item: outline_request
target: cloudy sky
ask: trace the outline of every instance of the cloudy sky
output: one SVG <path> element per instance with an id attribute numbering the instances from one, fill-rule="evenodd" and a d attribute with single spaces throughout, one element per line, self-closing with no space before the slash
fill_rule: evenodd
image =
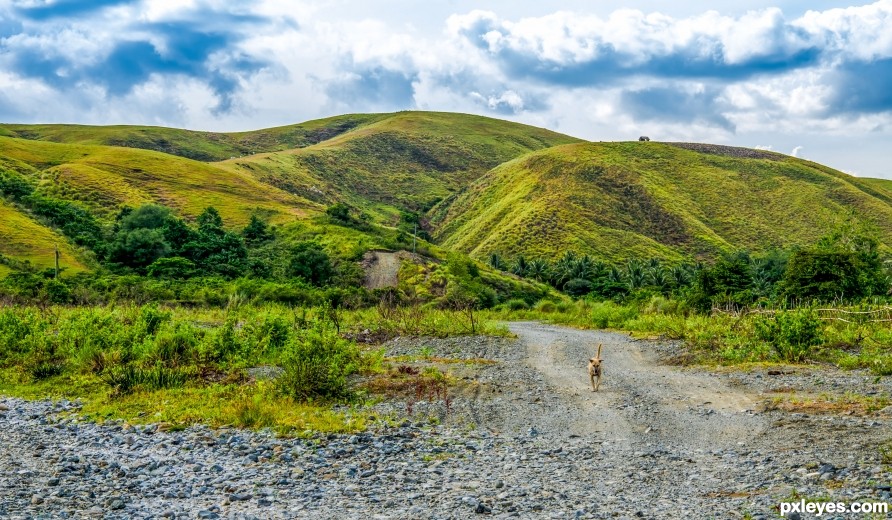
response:
<path id="1" fill-rule="evenodd" d="M 629 140 L 644 134 L 655 140 L 704 141 L 770 149 L 818 161 L 859 176 L 892 177 L 892 0 L 860 5 L 820 0 L 713 1 L 705 11 L 704 2 L 643 0 L 493 1 L 440 0 L 322 1 L 274 0 L 252 2 L 228 0 L 0 0 L 0 121 L 33 123 L 148 124 L 211 130 L 244 130 L 292 123 L 342 113 L 414 109 L 470 112 L 542 126 L 591 140 Z"/>

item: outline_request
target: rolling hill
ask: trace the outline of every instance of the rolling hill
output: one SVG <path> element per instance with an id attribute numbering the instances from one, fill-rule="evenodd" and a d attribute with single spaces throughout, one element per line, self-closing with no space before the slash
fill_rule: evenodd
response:
<path id="1" fill-rule="evenodd" d="M 254 213 L 280 226 L 285 236 L 341 234 L 322 240 L 346 251 L 377 242 L 366 233 L 327 225 L 320 216 L 328 205 L 342 201 L 367 214 L 372 223 L 395 227 L 402 211 L 416 212 L 440 246 L 482 258 L 492 252 L 550 258 L 571 250 L 612 261 L 629 257 L 704 258 L 739 248 L 757 250 L 811 243 L 848 213 L 875 224 L 885 245 L 892 245 L 892 181 L 855 178 L 824 166 L 775 153 L 721 146 L 678 143 L 591 143 L 539 128 L 479 116 L 431 112 L 400 112 L 391 114 L 352 114 L 271 129 L 237 133 L 215 133 L 153 127 L 97 127 L 70 125 L 0 125 L 0 171 L 23 178 L 41 195 L 71 202 L 89 211 L 101 222 L 109 223 L 120 208 L 155 201 L 190 220 L 211 204 L 219 210 L 227 226 L 240 228 Z M 0 201 L 0 255 L 48 266 L 52 261 L 52 244 L 58 242 L 75 269 L 87 268 L 90 259 L 7 194 Z"/>
<path id="2" fill-rule="evenodd" d="M 755 251 L 812 243 L 849 213 L 875 224 L 885 245 L 892 244 L 892 194 L 883 181 L 856 178 L 817 164 L 776 153 L 722 146 L 679 143 L 629 142 L 572 144 L 539 151 L 500 165 L 433 210 L 432 222 L 441 245 L 482 257 L 494 251 L 510 255 L 521 253 L 535 257 L 552 257 L 569 249 L 616 261 L 630 256 L 678 259 L 682 257 L 709 258 L 723 252 L 744 248 Z"/>

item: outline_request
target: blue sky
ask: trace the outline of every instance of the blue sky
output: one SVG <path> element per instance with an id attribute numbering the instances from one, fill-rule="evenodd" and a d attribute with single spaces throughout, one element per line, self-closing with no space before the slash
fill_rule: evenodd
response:
<path id="1" fill-rule="evenodd" d="M 830 1 L 713 1 L 706 10 L 701 2 L 630 1 L 476 2 L 461 0 L 303 1 L 157 0 L 0 0 L 0 121 L 33 123 L 148 124 L 225 131 L 277 126 L 341 113 L 417 109 L 469 112 L 520 121 L 593 140 L 629 140 L 645 134 L 656 140 L 702 141 L 772 149 L 821 162 L 856 175 L 892 178 L 892 125 L 892 0 L 856 5 Z"/>

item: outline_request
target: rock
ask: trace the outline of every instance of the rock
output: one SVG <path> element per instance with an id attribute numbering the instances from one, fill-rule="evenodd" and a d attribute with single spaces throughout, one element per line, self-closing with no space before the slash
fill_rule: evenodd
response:
<path id="1" fill-rule="evenodd" d="M 202 510 L 198 512 L 198 519 L 215 520 L 221 517 L 216 513 L 209 510 Z"/>
<path id="2" fill-rule="evenodd" d="M 124 509 L 125 505 L 122 499 L 114 499 L 109 503 L 109 508 L 112 510 L 119 510 Z"/>
<path id="3" fill-rule="evenodd" d="M 480 514 L 487 514 L 492 512 L 491 508 L 481 502 L 482 503 L 478 503 L 475 509 L 475 513 Z"/>
<path id="4" fill-rule="evenodd" d="M 32 505 L 39 505 L 43 503 L 44 501 L 43 497 L 39 495 L 34 495 L 31 497 L 31 501 L 30 501 Z"/>
<path id="5" fill-rule="evenodd" d="M 791 512 L 786 514 L 786 520 L 801 520 L 801 514 L 797 512 Z"/>
<path id="6" fill-rule="evenodd" d="M 248 493 L 235 493 L 228 496 L 229 500 L 233 502 L 240 501 L 247 501 L 254 497 Z"/>

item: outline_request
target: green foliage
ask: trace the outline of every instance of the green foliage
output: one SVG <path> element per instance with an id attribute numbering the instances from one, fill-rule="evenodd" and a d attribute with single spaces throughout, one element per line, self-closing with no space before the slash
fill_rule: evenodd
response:
<path id="1" fill-rule="evenodd" d="M 762 316 L 754 322 L 756 336 L 760 339 L 768 342 L 773 345 L 782 360 L 790 362 L 801 362 L 807 358 L 812 348 L 823 343 L 821 322 L 811 309 L 802 308 L 793 311 L 779 312 L 770 316 Z"/>
<path id="2" fill-rule="evenodd" d="M 33 193 L 21 199 L 22 204 L 34 214 L 47 220 L 49 224 L 58 229 L 75 244 L 85 246 L 97 252 L 102 252 L 103 243 L 102 236 L 102 227 L 93 215 L 78 204 Z"/>
<path id="3" fill-rule="evenodd" d="M 796 251 L 791 257 L 783 279 L 784 292 L 787 296 L 802 300 L 819 300 L 828 301 L 853 297 L 862 295 L 862 288 L 859 283 L 860 273 L 854 253 L 846 252 Z"/>
<path id="4" fill-rule="evenodd" d="M 265 222 L 256 215 L 252 215 L 249 223 L 242 231 L 242 235 L 246 244 L 248 247 L 255 248 L 273 240 L 274 236 Z"/>
<path id="5" fill-rule="evenodd" d="M 162 231 L 155 229 L 136 229 L 129 231 L 121 231 L 109 251 L 109 261 L 142 270 L 154 262 L 170 253 L 170 246 L 166 243 Z"/>
<path id="6" fill-rule="evenodd" d="M 356 347 L 338 336 L 335 332 L 318 327 L 304 331 L 287 346 L 281 358 L 281 362 L 284 369 L 283 375 L 277 379 L 277 386 L 284 394 L 301 400 L 318 399 L 337 399 L 346 397 L 349 392 L 347 377 L 358 370 L 360 356 Z"/>
<path id="7" fill-rule="evenodd" d="M 180 280 L 190 278 L 198 274 L 198 270 L 193 262 L 185 258 L 179 257 L 166 257 L 155 260 L 147 269 L 147 275 L 151 277 L 157 278 L 176 279 Z"/>
<path id="8" fill-rule="evenodd" d="M 33 193 L 34 187 L 22 176 L 16 172 L 4 169 L 0 166 L 0 192 L 3 196 L 15 201 L 21 201 Z"/>
<path id="9" fill-rule="evenodd" d="M 724 256 L 711 267 L 699 270 L 694 288 L 689 300 L 692 306 L 703 311 L 709 310 L 713 305 L 738 307 L 750 304 L 754 301 L 753 286 L 753 277 L 750 256 L 744 252 L 740 252 Z"/>
<path id="10" fill-rule="evenodd" d="M 289 274 L 290 276 L 302 279 L 311 284 L 318 286 L 325 285 L 334 275 L 334 270 L 330 258 L 323 248 L 317 242 L 305 241 L 297 244 L 291 248 L 290 255 Z"/>

